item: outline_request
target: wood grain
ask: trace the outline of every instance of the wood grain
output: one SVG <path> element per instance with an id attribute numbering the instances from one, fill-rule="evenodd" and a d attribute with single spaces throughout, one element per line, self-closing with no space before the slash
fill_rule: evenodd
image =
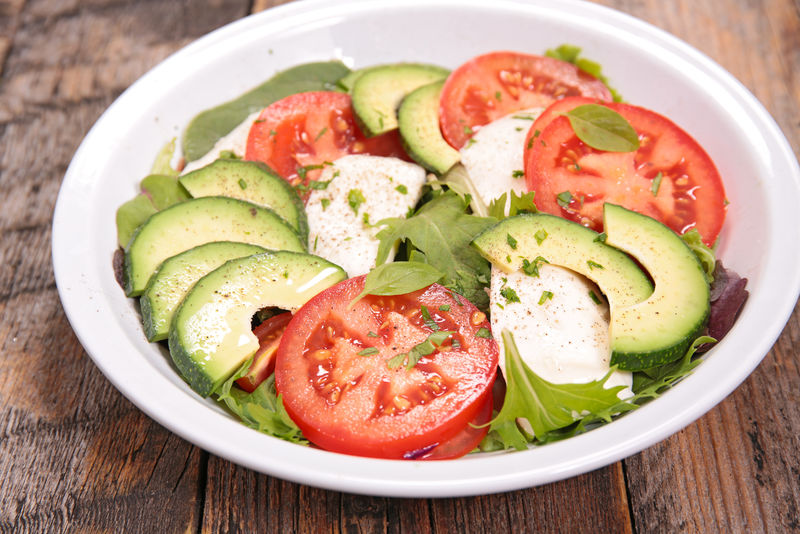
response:
<path id="1" fill-rule="evenodd" d="M 160 427 L 120 395 L 84 354 L 59 305 L 50 262 L 50 218 L 62 176 L 79 142 L 103 110 L 135 79 L 176 49 L 230 20 L 283 3 L 279 0 L 214 0 L 190 2 L 103 0 L 0 0 L 0 252 L 0 532 L 196 532 L 387 532 L 617 532 L 800 531 L 800 350 L 800 309 L 796 309 L 784 333 L 760 367 L 731 396 L 697 422 L 672 437 L 622 462 L 569 480 L 517 492 L 460 499 L 388 499 L 346 494 L 303 486 L 259 474 L 203 452 Z M 800 0 L 674 0 L 599 0 L 674 33 L 710 56 L 738 77 L 767 106 L 800 156 Z"/>

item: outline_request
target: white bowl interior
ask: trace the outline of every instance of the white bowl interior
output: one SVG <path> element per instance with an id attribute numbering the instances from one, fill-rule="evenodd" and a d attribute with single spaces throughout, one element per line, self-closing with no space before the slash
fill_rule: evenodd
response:
<path id="1" fill-rule="evenodd" d="M 680 41 L 635 19 L 595 5 L 578 2 L 445 0 L 396 2 L 383 1 L 301 2 L 250 17 L 215 32 L 175 54 L 132 86 L 98 121 L 75 156 L 63 184 L 54 219 L 54 260 L 57 282 L 67 314 L 86 350 L 112 382 L 144 411 L 175 432 L 213 452 L 254 469 L 304 483 L 353 492 L 417 497 L 472 494 L 508 490 L 547 482 L 593 469 L 638 451 L 690 423 L 731 392 L 759 362 L 779 334 L 795 302 L 800 284 L 800 229 L 778 219 L 800 203 L 797 162 L 774 122 L 752 96 L 721 68 Z M 144 339 L 137 308 L 114 281 L 110 260 L 116 247 L 115 208 L 133 196 L 161 146 L 179 133 L 195 113 L 231 99 L 283 69 L 304 62 L 339 58 L 352 67 L 399 61 L 431 62 L 453 68 L 473 56 L 500 48 L 539 53 L 563 43 L 580 45 L 586 56 L 601 63 L 607 76 L 629 102 L 651 108 L 669 117 L 697 139 L 715 161 L 723 177 L 730 204 L 718 254 L 725 264 L 748 278 L 751 297 L 735 328 L 690 378 L 653 403 L 605 427 L 567 441 L 521 453 L 473 455 L 462 460 L 436 463 L 407 463 L 347 457 L 288 444 L 244 428 L 211 401 L 198 398 L 174 372 L 166 351 Z"/>

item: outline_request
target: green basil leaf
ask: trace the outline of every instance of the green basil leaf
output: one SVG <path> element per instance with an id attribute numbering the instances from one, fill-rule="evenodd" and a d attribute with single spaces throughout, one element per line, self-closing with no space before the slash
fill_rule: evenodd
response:
<path id="1" fill-rule="evenodd" d="M 402 261 L 379 265 L 366 276 L 364 290 L 350 303 L 350 307 L 366 295 L 397 295 L 409 293 L 426 287 L 440 280 L 445 274 L 425 263 Z"/>
<path id="2" fill-rule="evenodd" d="M 572 127 L 579 139 L 591 147 L 600 150 L 612 152 L 632 152 L 639 148 L 638 135 L 630 123 L 620 114 L 604 106 L 597 104 L 585 104 L 577 107 L 566 113 Z"/>

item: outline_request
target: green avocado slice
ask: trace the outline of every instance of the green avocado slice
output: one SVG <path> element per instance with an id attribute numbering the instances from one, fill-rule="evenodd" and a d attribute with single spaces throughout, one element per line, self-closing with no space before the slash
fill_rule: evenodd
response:
<path id="1" fill-rule="evenodd" d="M 263 253 L 229 261 L 199 280 L 186 296 L 173 318 L 169 334 L 169 346 L 172 359 L 184 378 L 197 393 L 204 397 L 210 395 L 258 349 L 260 343 L 251 330 L 251 319 L 258 309 L 272 306 L 294 311 L 319 292 L 347 278 L 346 273 L 339 266 L 311 254 L 280 251 Z"/>
<path id="2" fill-rule="evenodd" d="M 248 202 L 225 197 L 205 197 L 186 201 L 154 214 L 136 231 L 125 252 L 124 285 L 127 296 L 140 296 L 154 271 L 166 259 L 196 246 L 213 241 L 232 241 L 250 243 L 274 250 L 305 251 L 305 245 L 294 229 L 272 211 Z"/>

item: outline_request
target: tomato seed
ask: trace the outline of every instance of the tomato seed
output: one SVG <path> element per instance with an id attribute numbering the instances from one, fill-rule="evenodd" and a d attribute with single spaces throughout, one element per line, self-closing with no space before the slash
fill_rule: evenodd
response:
<path id="1" fill-rule="evenodd" d="M 482 323 L 486 320 L 486 316 L 483 312 L 477 311 L 476 311 L 472 313 L 470 320 L 472 325 L 476 326 Z"/>
<path id="2" fill-rule="evenodd" d="M 321 349 L 313 351 L 308 355 L 312 358 L 318 361 L 324 361 L 331 357 L 331 351 L 326 349 Z"/>

